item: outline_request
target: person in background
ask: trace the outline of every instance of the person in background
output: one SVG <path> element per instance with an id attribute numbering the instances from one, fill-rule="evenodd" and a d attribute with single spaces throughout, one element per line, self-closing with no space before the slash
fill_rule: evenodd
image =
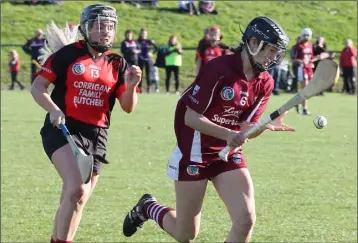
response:
<path id="1" fill-rule="evenodd" d="M 19 86 L 22 91 L 25 87 L 17 78 L 18 72 L 19 72 L 21 67 L 20 58 L 16 50 L 11 50 L 9 54 L 10 56 L 9 67 L 11 75 L 11 86 L 10 84 L 9 90 L 14 90 L 14 86 L 16 82 Z"/>
<path id="2" fill-rule="evenodd" d="M 334 53 L 328 53 L 328 49 L 324 38 L 323 36 L 318 36 L 316 41 L 313 45 L 313 52 L 314 56 L 322 56 L 322 58 L 320 59 L 332 58 L 334 57 Z M 320 61 L 321 60 L 317 60 L 312 64 L 314 64 L 313 71 L 315 72 L 316 69 Z M 323 91 L 318 94 L 319 95 L 323 96 L 324 95 Z"/>
<path id="3" fill-rule="evenodd" d="M 139 44 L 133 38 L 133 31 L 131 30 L 126 30 L 125 33 L 125 40 L 122 41 L 121 46 L 121 51 L 123 55 L 123 56 L 129 65 L 133 65 L 138 66 L 138 55 L 140 52 Z"/>
<path id="4" fill-rule="evenodd" d="M 213 14 L 217 15 L 218 13 L 219 12 L 215 9 L 216 7 L 215 2 L 213 1 L 203 0 L 199 0 L 198 7 L 200 14 Z"/>
<path id="5" fill-rule="evenodd" d="M 150 84 L 153 85 L 157 93 L 159 92 L 159 82 L 160 80 L 158 67 L 157 67 L 152 59 L 150 59 L 150 77 Z"/>
<path id="6" fill-rule="evenodd" d="M 153 40 L 147 38 L 148 34 L 147 30 L 143 28 L 140 31 L 140 35 L 138 39 L 137 40 L 138 45 L 139 43 L 140 52 L 138 61 L 138 65 L 142 71 L 143 74 L 144 70 L 145 70 L 147 85 L 146 90 L 148 94 L 150 91 L 151 84 L 150 79 L 150 64 L 152 55 L 156 53 L 158 49 L 157 45 L 155 44 Z M 142 81 L 141 81 L 138 87 L 141 89 L 142 85 Z M 150 48 L 154 48 L 153 53 L 151 52 Z"/>
<path id="7" fill-rule="evenodd" d="M 40 54 L 39 50 L 45 46 L 45 40 L 43 32 L 40 28 L 35 31 L 35 37 L 31 39 L 28 40 L 22 47 L 25 53 L 31 56 L 31 84 L 33 83 L 34 79 L 34 75 L 38 70 L 40 66 L 38 62 L 38 58 Z"/>
<path id="8" fill-rule="evenodd" d="M 292 66 L 292 70 L 294 78 L 292 80 L 292 84 L 290 88 L 290 92 L 292 93 L 296 93 L 298 91 L 297 88 L 298 79 L 297 81 L 298 75 L 298 69 L 299 63 L 295 62 L 295 57 L 296 49 L 299 44 L 300 40 L 300 36 L 299 35 L 296 39 L 296 44 L 292 46 L 290 53 L 290 55 Z"/>
<path id="9" fill-rule="evenodd" d="M 230 48 L 221 42 L 221 41 L 223 37 L 220 28 L 216 26 L 211 26 L 213 27 L 208 28 L 204 38 L 200 41 L 198 47 L 197 46 L 196 61 L 196 73 L 199 73 L 199 71 L 202 65 L 217 57 L 227 54 L 228 54 L 229 49 Z"/>
<path id="10" fill-rule="evenodd" d="M 171 73 L 174 73 L 175 85 L 175 90 L 176 94 L 179 94 L 179 75 L 180 67 L 182 64 L 182 48 L 175 35 L 173 35 L 169 37 L 168 46 L 165 59 L 166 71 L 166 80 L 165 82 L 167 95 L 169 93 L 169 89 L 170 83 Z"/>
<path id="11" fill-rule="evenodd" d="M 348 39 L 346 40 L 345 41 L 345 46 L 342 50 L 340 54 L 340 60 L 339 64 L 341 69 L 344 83 L 342 90 L 342 93 L 346 92 L 350 94 L 355 94 L 356 90 L 356 85 L 355 70 L 357 66 L 357 62 L 356 60 L 357 56 L 357 52 L 356 48 L 354 48 L 352 40 Z"/>

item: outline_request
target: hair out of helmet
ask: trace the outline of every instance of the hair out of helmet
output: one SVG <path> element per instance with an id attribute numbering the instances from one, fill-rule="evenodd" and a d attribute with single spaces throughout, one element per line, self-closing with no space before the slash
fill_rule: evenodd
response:
<path id="1" fill-rule="evenodd" d="M 80 18 L 80 23 L 79 30 L 86 42 L 95 50 L 99 52 L 104 52 L 108 50 L 108 49 L 112 47 L 112 41 L 104 44 L 91 40 L 90 34 L 95 22 L 96 21 L 100 22 L 101 21 L 105 21 L 112 22 L 115 26 L 113 35 L 114 34 L 115 36 L 116 26 L 118 22 L 118 18 L 116 13 L 116 9 L 110 6 L 103 4 L 95 4 L 87 6 L 83 9 Z"/>

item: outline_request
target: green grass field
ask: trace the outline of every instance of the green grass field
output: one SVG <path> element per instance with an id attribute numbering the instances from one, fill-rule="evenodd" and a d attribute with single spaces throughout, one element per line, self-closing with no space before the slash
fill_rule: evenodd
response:
<path id="1" fill-rule="evenodd" d="M 287 115 L 286 122 L 298 130 L 294 133 L 281 133 L 268 132 L 245 146 L 250 170 L 252 174 L 255 186 L 257 213 L 257 222 L 253 238 L 253 242 L 357 242 L 356 182 L 357 176 L 356 148 L 357 142 L 356 97 L 336 94 L 329 94 L 324 97 L 313 97 L 310 106 L 313 116 L 300 116 L 292 111 Z M 143 193 L 152 192 L 163 204 L 174 206 L 173 183 L 166 176 L 166 163 L 175 144 L 173 128 L 173 114 L 178 97 L 173 95 L 141 95 L 138 107 L 133 114 L 128 115 L 120 111 L 118 104 L 113 114 L 108 147 L 108 158 L 112 163 L 104 168 L 95 193 L 88 203 L 79 231 L 75 240 L 79 242 L 174 242 L 152 222 L 145 224 L 143 229 L 132 238 L 125 238 L 121 233 L 123 217 Z M 60 180 L 43 151 L 39 130 L 42 125 L 45 112 L 36 105 L 28 92 L 5 92 L 1 92 L 1 193 L 2 224 L 1 231 L 1 242 L 48 242 L 52 228 L 52 220 L 59 201 Z M 202 226 L 197 242 L 223 242 L 230 225 L 230 221 L 223 204 L 219 199 L 211 185 L 209 185 L 203 208 Z M 319 114 L 326 115 L 329 124 L 325 129 L 317 130 L 312 123 L 314 116 Z M 290 97 L 287 94 L 271 98 L 268 111 L 276 108 Z"/>
<path id="2" fill-rule="evenodd" d="M 330 50 L 341 51 L 344 39 L 351 38 L 355 44 L 357 40 L 357 2 L 341 1 L 336 2 L 328 1 L 262 1 L 258 2 L 242 1 L 217 1 L 218 16 L 192 16 L 175 13 L 178 1 L 160 1 L 158 8 L 142 8 L 138 9 L 128 4 L 110 3 L 117 9 L 119 16 L 119 22 L 117 40 L 115 44 L 118 45 L 123 39 L 123 34 L 126 29 L 133 29 L 136 37 L 141 27 L 148 28 L 150 38 L 154 39 L 159 45 L 166 44 L 171 34 L 176 34 L 183 47 L 195 47 L 202 37 L 204 28 L 214 25 L 220 26 L 224 36 L 223 42 L 229 45 L 236 46 L 241 37 L 240 28 L 244 28 L 251 19 L 259 15 L 265 15 L 277 20 L 287 32 L 291 40 L 290 46 L 294 45 L 294 40 L 300 33 L 302 28 L 307 27 L 312 28 L 314 37 L 323 34 Z M 91 3 L 99 3 L 92 1 L 66 1 L 60 6 L 38 6 L 16 5 L 1 3 L 1 44 L 24 44 L 26 40 L 32 36 L 35 29 L 44 28 L 49 21 L 53 20 L 60 25 L 67 23 L 78 23 L 81 10 L 85 6 Z M 183 55 L 183 65 L 180 77 L 182 87 L 187 87 L 192 81 L 192 75 L 195 69 L 194 62 L 195 51 L 185 51 Z M 2 78 L 1 83 L 7 85 L 9 81 L 8 68 L 8 53 L 13 47 L 1 48 L 1 68 Z M 17 46 L 23 64 L 21 77 L 27 84 L 29 80 L 28 73 L 30 69 L 29 57 Z M 165 78 L 164 73 L 161 69 L 161 79 Z"/>

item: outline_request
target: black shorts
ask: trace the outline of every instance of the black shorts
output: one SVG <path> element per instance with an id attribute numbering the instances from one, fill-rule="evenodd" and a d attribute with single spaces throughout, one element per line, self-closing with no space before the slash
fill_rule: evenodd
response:
<path id="1" fill-rule="evenodd" d="M 108 129 L 96 127 L 70 118 L 71 117 L 66 117 L 66 125 L 71 135 L 77 146 L 83 150 L 86 154 L 90 154 L 94 156 L 94 160 L 93 173 L 99 174 L 102 164 L 100 161 L 105 161 L 106 153 L 107 138 L 108 134 Z M 42 139 L 44 150 L 50 160 L 52 161 L 52 155 L 54 152 L 68 143 L 61 130 L 51 124 L 48 113 L 47 115 L 44 124 L 40 132 Z"/>

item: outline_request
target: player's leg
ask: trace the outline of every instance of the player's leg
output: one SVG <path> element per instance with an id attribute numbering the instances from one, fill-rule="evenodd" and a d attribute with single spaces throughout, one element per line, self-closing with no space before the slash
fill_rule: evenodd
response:
<path id="1" fill-rule="evenodd" d="M 207 184 L 207 180 L 203 180 L 199 181 L 175 181 L 176 201 L 176 208 L 175 210 L 162 205 L 152 196 L 148 194 L 144 195 L 134 207 L 131 212 L 129 212 L 124 221 L 123 228 L 123 233 L 128 237 L 134 234 L 137 230 L 146 220 L 151 219 L 155 221 L 160 227 L 175 239 L 180 242 L 189 242 L 195 239 L 199 232 L 201 211 L 202 204 L 206 189 Z"/>
<path id="2" fill-rule="evenodd" d="M 297 82 L 300 83 L 300 88 L 302 89 L 304 86 L 304 84 L 302 84 L 304 81 L 304 73 L 303 68 L 302 66 L 298 66 L 297 69 L 297 74 L 296 79 L 297 77 Z M 295 107 L 298 114 L 300 114 L 300 110 L 299 105 L 296 105 Z M 298 92 L 298 89 L 297 90 Z"/>
<path id="3" fill-rule="evenodd" d="M 304 81 L 300 83 L 302 83 L 302 89 L 306 87 L 308 84 L 313 75 L 313 71 L 310 69 L 304 69 Z M 305 115 L 310 115 L 310 112 L 308 110 L 308 101 L 306 98 L 302 103 L 303 107 L 303 111 L 302 114 Z"/>
<path id="4" fill-rule="evenodd" d="M 53 238 L 64 241 L 72 241 L 79 224 L 82 215 L 82 211 L 86 203 L 98 180 L 98 175 L 94 174 L 91 180 L 91 183 L 86 184 L 82 184 L 80 173 L 76 162 L 69 145 L 67 144 L 54 152 L 52 156 L 52 161 L 63 182 L 62 200 L 55 220 L 56 227 Z"/>
<path id="5" fill-rule="evenodd" d="M 232 222 L 232 226 L 225 242 L 249 242 L 251 237 L 256 218 L 255 213 L 254 190 L 250 174 L 247 168 L 236 169 L 221 173 L 212 179 L 214 185 L 219 195 L 225 204 L 229 213 Z"/>

